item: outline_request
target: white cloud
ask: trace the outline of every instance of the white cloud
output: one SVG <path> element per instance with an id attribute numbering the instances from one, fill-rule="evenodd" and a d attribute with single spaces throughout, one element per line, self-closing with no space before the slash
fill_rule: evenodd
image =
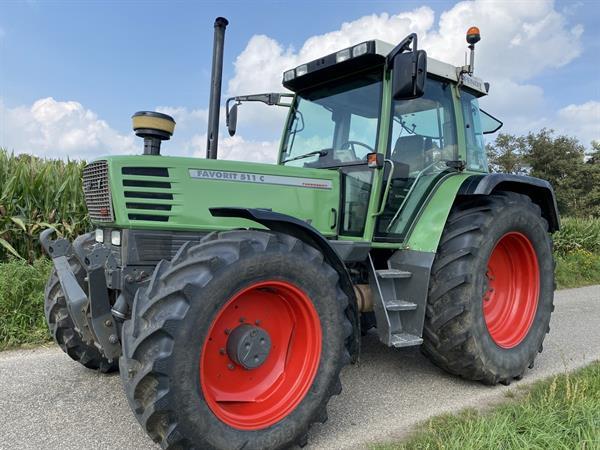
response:
<path id="1" fill-rule="evenodd" d="M 553 128 L 558 132 L 570 135 L 574 135 L 578 136 L 582 144 L 588 146 L 592 140 L 600 141 L 600 101 L 589 101 L 582 104 L 571 104 L 559 110 L 557 115 L 557 119 Z"/>
<path id="2" fill-rule="evenodd" d="M 133 135 L 123 135 L 114 130 L 103 120 L 99 119 L 96 113 L 83 107 L 80 103 L 73 101 L 58 101 L 51 97 L 36 100 L 31 106 L 20 106 L 13 108 L 8 108 L 0 101 L 0 146 L 18 152 L 29 152 L 42 156 L 51 157 L 90 158 L 103 153 L 132 153 L 135 148 Z"/>
<path id="3" fill-rule="evenodd" d="M 363 41 L 376 38 L 395 44 L 412 31 L 418 34 L 420 48 L 424 48 L 430 56 L 458 66 L 463 64 L 466 50 L 465 33 L 470 26 L 476 25 L 481 29 L 482 39 L 476 49 L 476 74 L 491 82 L 490 96 L 481 101 L 485 108 L 505 122 L 504 131 L 522 133 L 538 129 L 555 121 L 555 114 L 547 111 L 543 89 L 529 81 L 536 76 L 569 63 L 582 52 L 581 37 L 583 30 L 580 25 L 569 25 L 566 15 L 556 11 L 552 0 L 533 0 L 522 2 L 476 0 L 459 2 L 441 14 L 437 25 L 432 8 L 424 7 L 397 14 L 373 14 L 342 24 L 338 30 L 308 38 L 297 51 L 265 35 L 256 35 L 251 38 L 243 52 L 236 58 L 234 75 L 228 84 L 228 95 L 275 91 L 282 91 L 281 78 L 284 71 L 321 56 Z M 263 129 L 275 137 L 283 125 L 284 115 L 262 105 L 244 105 L 239 114 L 240 127 L 245 125 L 250 129 Z"/>
<path id="4" fill-rule="evenodd" d="M 164 154 L 174 154 L 198 157 L 206 157 L 207 136 L 205 131 L 200 130 L 207 130 L 208 110 L 192 110 L 182 107 L 170 107 L 158 106 L 156 110 L 170 115 L 176 120 L 176 127 L 174 135 L 170 142 L 164 144 Z M 278 141 L 268 140 L 245 140 L 242 133 L 232 137 L 219 133 L 219 158 L 224 159 L 246 161 L 252 161 L 275 162 L 277 157 Z M 225 122 L 225 110 L 221 107 L 220 116 L 220 122 L 223 126 Z"/>

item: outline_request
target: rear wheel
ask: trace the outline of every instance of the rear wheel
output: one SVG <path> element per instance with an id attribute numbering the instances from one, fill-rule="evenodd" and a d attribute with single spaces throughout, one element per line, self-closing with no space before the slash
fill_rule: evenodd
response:
<path id="1" fill-rule="evenodd" d="M 542 351 L 543 340 L 549 329 L 550 316 L 553 310 L 554 270 L 551 238 L 539 207 L 526 196 L 507 192 L 466 200 L 454 206 L 448 219 L 433 266 L 424 332 L 423 351 L 434 363 L 448 371 L 469 379 L 480 380 L 488 384 L 507 383 L 522 376 L 527 367 L 532 367 L 537 353 Z"/>
<path id="2" fill-rule="evenodd" d="M 339 285 L 337 273 L 324 261 L 321 252 L 289 236 L 257 231 L 232 231 L 210 234 L 198 245 L 185 244 L 171 262 L 161 262 L 155 271 L 149 286 L 137 292 L 132 317 L 123 327 L 123 354 L 120 361 L 123 383 L 131 406 L 137 418 L 152 438 L 166 448 L 214 448 L 277 449 L 304 442 L 310 423 L 326 421 L 326 406 L 331 396 L 340 392 L 339 371 L 350 359 L 345 342 L 353 330 L 345 314 L 349 302 Z"/>

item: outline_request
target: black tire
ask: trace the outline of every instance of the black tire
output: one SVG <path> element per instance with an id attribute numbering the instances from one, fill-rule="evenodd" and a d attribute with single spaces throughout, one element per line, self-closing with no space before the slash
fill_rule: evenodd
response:
<path id="1" fill-rule="evenodd" d="M 185 243 L 171 262 L 162 261 L 157 267 L 148 286 L 139 290 L 134 301 L 132 317 L 123 327 L 123 353 L 120 360 L 121 375 L 127 398 L 137 419 L 152 439 L 168 449 L 281 449 L 296 444 L 305 445 L 309 426 L 315 422 L 323 422 L 327 419 L 326 406 L 331 396 L 341 393 L 340 369 L 351 360 L 345 340 L 352 334 L 352 327 L 345 314 L 349 300 L 340 287 L 338 273 L 324 261 L 319 251 L 287 235 L 251 230 L 239 230 L 209 234 L 198 244 Z M 297 407 L 286 416 L 267 428 L 246 431 L 235 428 L 220 420 L 208 406 L 201 387 L 199 361 L 211 325 L 224 305 L 240 290 L 257 282 L 273 279 L 289 282 L 306 292 L 318 314 L 322 332 L 321 354 L 313 383 Z"/>
<path id="2" fill-rule="evenodd" d="M 481 196 L 457 202 L 453 207 L 446 224 L 432 269 L 428 302 L 425 321 L 423 351 L 435 364 L 449 372 L 471 380 L 479 380 L 486 384 L 509 384 L 514 379 L 521 379 L 527 367 L 532 368 L 536 355 L 543 350 L 542 344 L 549 327 L 550 318 L 553 310 L 554 280 L 554 264 L 552 252 L 552 243 L 546 220 L 542 217 L 540 208 L 528 196 L 507 192 L 501 192 L 488 196 Z M 488 288 L 486 274 L 489 258 L 498 241 L 508 232 L 519 232 L 529 240 L 537 257 L 540 279 L 538 302 L 532 324 L 523 339 L 513 348 L 503 348 L 494 341 L 486 324 L 483 309 L 483 297 Z"/>
<path id="3" fill-rule="evenodd" d="M 118 361 L 109 362 L 100 352 L 95 346 L 86 344 L 82 339 L 80 333 L 76 330 L 67 308 L 66 301 L 55 270 L 53 270 L 45 288 L 45 312 L 46 320 L 51 334 L 54 340 L 63 351 L 74 360 L 78 362 L 87 368 L 105 373 L 113 372 L 118 369 Z M 83 268 L 71 258 L 71 266 L 77 278 L 82 279 L 82 274 Z"/>

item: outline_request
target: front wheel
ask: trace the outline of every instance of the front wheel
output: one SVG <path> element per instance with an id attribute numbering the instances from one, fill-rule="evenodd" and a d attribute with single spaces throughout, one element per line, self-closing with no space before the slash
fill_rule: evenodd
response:
<path id="1" fill-rule="evenodd" d="M 123 354 L 120 361 L 122 379 L 129 402 L 137 418 L 151 437 L 165 448 L 248 449 L 277 449 L 304 443 L 310 423 L 326 421 L 326 406 L 331 396 L 340 392 L 339 371 L 350 359 L 345 343 L 353 328 L 345 315 L 349 300 L 340 287 L 337 273 L 324 261 L 321 252 L 289 236 L 257 231 L 232 231 L 211 234 L 196 245 L 185 244 L 171 262 L 163 262 L 157 267 L 148 288 L 139 290 L 134 303 L 132 319 L 123 326 Z"/>
<path id="2" fill-rule="evenodd" d="M 451 211 L 433 264 L 424 331 L 423 352 L 437 365 L 454 374 L 488 384 L 507 383 L 522 376 L 527 367 L 533 367 L 535 356 L 541 351 L 544 338 L 549 329 L 550 316 L 553 310 L 554 270 L 551 240 L 547 223 L 541 214 L 540 208 L 524 195 L 506 192 L 459 202 Z"/>
<path id="3" fill-rule="evenodd" d="M 80 332 L 76 328 L 69 312 L 64 294 L 55 270 L 53 268 L 45 289 L 45 317 L 50 332 L 55 342 L 67 355 L 87 368 L 104 373 L 114 372 L 119 368 L 116 360 L 108 361 L 93 344 L 84 342 Z M 78 279 L 83 279 L 83 270 L 80 265 L 72 260 L 71 264 Z"/>

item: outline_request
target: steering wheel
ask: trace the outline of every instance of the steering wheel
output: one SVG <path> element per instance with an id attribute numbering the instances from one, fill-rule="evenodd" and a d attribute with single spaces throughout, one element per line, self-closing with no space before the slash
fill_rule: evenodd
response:
<path id="1" fill-rule="evenodd" d="M 360 146 L 365 148 L 369 150 L 369 152 L 375 152 L 375 150 L 370 146 L 366 144 L 359 141 L 351 140 L 347 140 L 349 141 L 344 142 L 341 146 L 343 149 L 347 144 L 350 148 L 355 154 L 356 156 L 355 146 Z"/>

